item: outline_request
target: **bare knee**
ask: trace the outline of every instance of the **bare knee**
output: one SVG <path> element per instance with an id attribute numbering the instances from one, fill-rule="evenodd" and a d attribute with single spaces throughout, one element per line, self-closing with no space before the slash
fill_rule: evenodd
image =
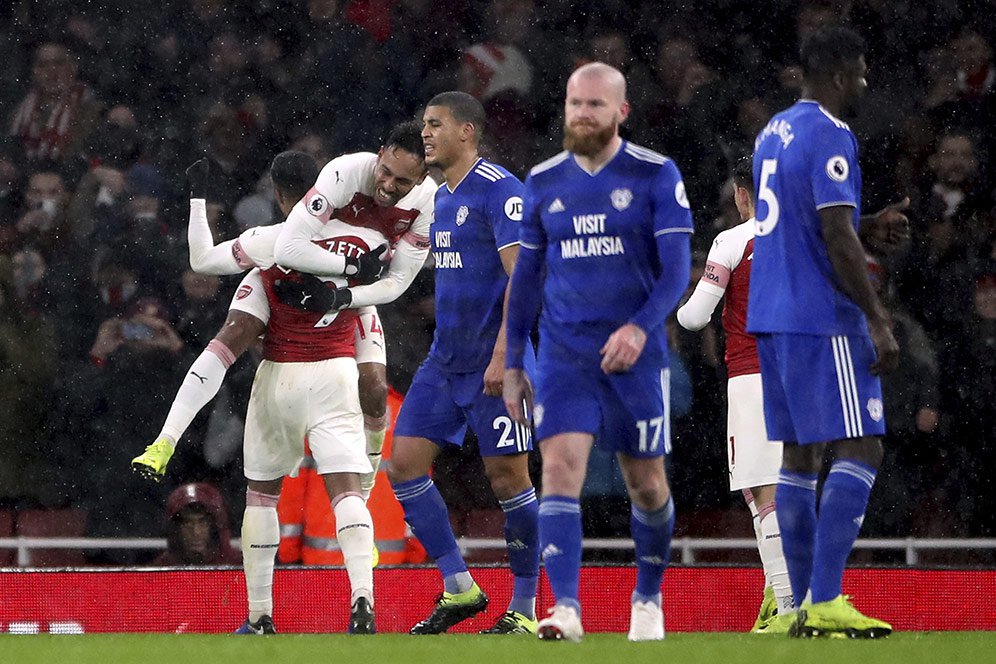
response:
<path id="1" fill-rule="evenodd" d="M 506 500 L 515 496 L 532 486 L 528 471 L 528 460 L 525 454 L 504 457 L 493 457 L 484 459 L 485 472 L 497 500 Z"/>
<path id="2" fill-rule="evenodd" d="M 880 439 L 876 437 L 864 437 L 857 439 L 842 440 L 834 444 L 834 455 L 838 458 L 844 458 L 854 460 L 876 469 L 880 468 L 884 455 L 884 449 Z"/>
<path id="3" fill-rule="evenodd" d="M 392 454 L 389 463 L 385 464 L 389 480 L 392 485 L 428 475 L 431 469 L 433 461 L 439 450 L 438 446 L 426 439 L 406 437 L 396 437 L 393 443 Z"/>

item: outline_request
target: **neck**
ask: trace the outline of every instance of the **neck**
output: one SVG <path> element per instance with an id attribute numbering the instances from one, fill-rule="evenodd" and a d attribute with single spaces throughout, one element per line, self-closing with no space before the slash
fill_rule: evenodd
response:
<path id="1" fill-rule="evenodd" d="M 607 144 L 604 148 L 595 155 L 591 156 L 584 156 L 575 154 L 575 158 L 580 166 L 586 170 L 592 172 L 604 166 L 616 153 L 621 145 L 622 139 L 617 133 Z"/>
<path id="2" fill-rule="evenodd" d="M 462 180 L 480 157 L 476 148 L 474 149 L 465 151 L 459 158 L 449 165 L 441 170 L 447 185 L 450 190 L 454 189 Z"/>
<path id="3" fill-rule="evenodd" d="M 803 99 L 810 99 L 817 102 L 830 113 L 836 117 L 840 117 L 841 113 L 841 109 L 839 100 L 836 95 L 821 86 L 804 83 L 801 94 Z"/>

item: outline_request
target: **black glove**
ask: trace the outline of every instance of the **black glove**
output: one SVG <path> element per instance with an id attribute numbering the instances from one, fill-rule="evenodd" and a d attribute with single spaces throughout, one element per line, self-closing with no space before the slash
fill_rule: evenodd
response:
<path id="1" fill-rule="evenodd" d="M 190 199 L 198 198 L 202 199 L 206 198 L 210 168 L 210 160 L 206 157 L 202 157 L 187 167 L 185 172 L 187 177 L 190 189 Z"/>
<path id="2" fill-rule="evenodd" d="M 348 307 L 352 301 L 352 294 L 347 288 L 337 289 L 332 287 L 327 283 L 311 275 L 301 274 L 299 280 L 282 279 L 274 282 L 274 291 L 279 301 L 284 304 L 299 309 L 316 313 L 323 313 L 333 310 L 338 310 Z"/>
<path id="3" fill-rule="evenodd" d="M 387 268 L 387 264 L 381 260 L 381 256 L 387 251 L 388 245 L 384 244 L 356 258 L 352 257 L 346 257 L 346 266 L 344 275 L 353 279 L 361 284 L 369 284 L 378 280 Z"/>

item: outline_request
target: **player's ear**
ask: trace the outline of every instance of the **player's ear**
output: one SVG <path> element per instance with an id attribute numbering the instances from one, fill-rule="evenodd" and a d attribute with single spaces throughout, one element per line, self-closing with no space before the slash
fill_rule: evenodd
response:
<path id="1" fill-rule="evenodd" d="M 622 124 L 628 117 L 630 113 L 631 109 L 630 103 L 628 101 L 624 100 L 620 108 L 620 118 L 619 123 Z"/>

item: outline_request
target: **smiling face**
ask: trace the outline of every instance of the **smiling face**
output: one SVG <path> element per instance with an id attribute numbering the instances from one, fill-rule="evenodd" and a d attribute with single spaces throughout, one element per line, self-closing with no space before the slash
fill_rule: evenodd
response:
<path id="1" fill-rule="evenodd" d="M 383 207 L 391 207 L 395 205 L 415 187 L 421 181 L 425 174 L 425 164 L 418 155 L 413 154 L 397 146 L 389 146 L 380 150 L 375 170 L 375 186 L 373 198 L 377 204 Z"/>

